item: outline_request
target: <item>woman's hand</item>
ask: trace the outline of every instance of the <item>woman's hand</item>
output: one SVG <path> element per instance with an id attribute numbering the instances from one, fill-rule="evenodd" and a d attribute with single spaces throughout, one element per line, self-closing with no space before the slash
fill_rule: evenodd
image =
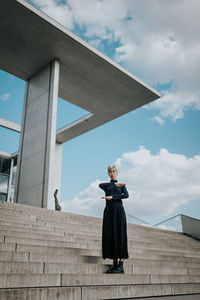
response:
<path id="1" fill-rule="evenodd" d="M 114 197 L 110 196 L 105 196 L 107 197 L 100 197 L 103 199 L 110 200 Z"/>
<path id="2" fill-rule="evenodd" d="M 121 183 L 115 183 L 116 186 L 125 186 L 127 184 Z"/>

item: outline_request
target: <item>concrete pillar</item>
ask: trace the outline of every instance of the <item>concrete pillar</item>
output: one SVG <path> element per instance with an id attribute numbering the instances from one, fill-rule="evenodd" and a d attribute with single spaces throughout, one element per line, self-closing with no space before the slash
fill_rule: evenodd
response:
<path id="1" fill-rule="evenodd" d="M 59 203 L 60 201 L 61 184 L 61 180 L 62 162 L 62 144 L 56 143 L 55 154 L 54 163 L 54 167 L 53 178 L 51 182 L 50 189 L 51 189 L 50 194 L 51 196 L 54 195 L 55 190 L 57 189 L 59 190 L 58 197 Z"/>
<path id="2" fill-rule="evenodd" d="M 14 158 L 11 159 L 10 171 L 9 178 L 8 191 L 7 198 L 7 202 L 11 202 L 11 198 L 10 200 L 11 196 L 11 191 L 12 177 L 13 172 Z"/>
<path id="3" fill-rule="evenodd" d="M 18 162 L 16 182 L 15 198 L 15 202 L 20 203 L 54 209 L 55 207 L 54 200 L 55 179 L 57 183 L 57 167 L 55 167 L 56 162 L 59 158 L 55 159 L 57 152 L 61 157 L 61 151 L 57 151 L 60 145 L 56 148 L 56 127 L 57 105 L 59 78 L 59 62 L 55 60 L 30 78 L 26 85 L 25 97 L 23 113 L 22 130 L 20 138 L 20 142 Z"/>

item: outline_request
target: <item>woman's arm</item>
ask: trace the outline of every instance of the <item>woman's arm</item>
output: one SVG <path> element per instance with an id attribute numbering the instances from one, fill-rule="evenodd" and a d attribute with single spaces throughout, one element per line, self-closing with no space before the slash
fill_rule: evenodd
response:
<path id="1" fill-rule="evenodd" d="M 118 199 L 124 199 L 129 197 L 129 194 L 127 190 L 125 185 L 123 185 L 122 188 L 122 193 L 117 195 L 118 194 L 113 195 L 112 198 L 113 200 Z"/>
<path id="2" fill-rule="evenodd" d="M 103 189 L 106 193 L 107 186 L 108 188 L 109 183 L 101 183 L 100 185 L 99 183 L 99 188 Z"/>

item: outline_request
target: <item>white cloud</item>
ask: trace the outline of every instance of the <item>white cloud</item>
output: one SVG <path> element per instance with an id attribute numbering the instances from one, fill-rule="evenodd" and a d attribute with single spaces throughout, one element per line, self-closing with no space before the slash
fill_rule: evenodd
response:
<path id="1" fill-rule="evenodd" d="M 102 41 L 106 39 L 113 42 L 117 41 L 118 45 L 115 50 L 115 59 L 144 80 L 153 85 L 171 82 L 171 86 L 168 95 L 164 95 L 164 99 L 156 101 L 150 108 L 159 108 L 162 119 L 169 117 L 174 121 L 183 117 L 186 110 L 193 108 L 200 110 L 199 69 L 200 71 L 200 33 L 199 29 L 200 23 L 199 18 L 200 4 L 200 0 L 170 0 L 166 1 L 158 0 L 101 0 L 67 0 L 66 3 L 61 5 L 61 1 L 55 0 L 31 0 L 46 13 L 71 29 L 77 24 L 85 30 L 85 36 L 89 39 L 91 39 L 91 43 L 102 50 Z"/>
<path id="2" fill-rule="evenodd" d="M 5 102 L 10 98 L 10 94 L 8 93 L 4 93 L 6 94 L 1 94 L 0 96 L 0 100 L 3 100 L 1 101 Z"/>
<path id="3" fill-rule="evenodd" d="M 73 27 L 73 14 L 68 6 L 64 4 L 62 4 L 58 1 L 54 0 L 32 0 L 31 2 L 35 5 L 41 10 L 49 16 L 54 19 L 61 24 L 65 26 L 70 29 L 74 28 Z"/>
<path id="4" fill-rule="evenodd" d="M 100 39 L 93 39 L 89 40 L 89 43 L 93 46 L 97 48 L 101 48 L 100 47 L 102 48 L 102 40 Z"/>
<path id="5" fill-rule="evenodd" d="M 100 180 L 96 180 L 87 188 L 77 196 L 70 200 L 62 202 L 61 205 L 63 210 L 66 211 L 79 214 L 89 215 L 101 217 L 103 216 L 103 208 L 105 204 L 105 200 L 100 198 L 103 196 L 103 195 L 98 186 L 100 182 Z"/>
<path id="6" fill-rule="evenodd" d="M 163 125 L 165 123 L 163 119 L 157 116 L 151 119 L 156 121 L 161 125 Z"/>
<path id="7" fill-rule="evenodd" d="M 184 114 L 185 111 L 189 109 L 195 109 L 200 110 L 200 98 L 197 97 L 197 95 L 188 93 L 186 92 L 170 92 L 172 93 L 167 92 L 164 96 L 156 101 L 155 101 L 150 104 L 145 106 L 146 109 L 149 109 L 154 108 L 159 109 L 161 117 L 166 118 L 166 117 L 170 117 L 173 121 L 183 118 Z M 155 117 L 154 119 L 158 121 L 160 123 L 161 120 L 160 117 Z"/>
<path id="8" fill-rule="evenodd" d="M 193 200 L 200 199 L 200 154 L 190 158 L 180 154 L 174 154 L 165 149 L 161 149 L 156 155 L 151 154 L 149 150 L 141 146 L 138 151 L 125 153 L 115 162 L 119 172 L 118 181 L 126 182 L 130 197 L 123 200 L 125 209 L 128 213 L 140 218 L 144 218 L 148 216 L 167 216 L 182 206 Z M 69 212 L 84 214 L 102 217 L 105 204 L 105 200 L 100 198 L 104 193 L 98 188 L 98 184 L 103 181 L 98 179 L 92 183 L 89 187 L 71 200 L 62 202 L 63 209 Z"/>

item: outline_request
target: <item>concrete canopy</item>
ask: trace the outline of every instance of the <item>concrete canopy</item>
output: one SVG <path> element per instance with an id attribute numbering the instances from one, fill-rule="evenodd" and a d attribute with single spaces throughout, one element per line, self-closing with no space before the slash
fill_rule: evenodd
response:
<path id="1" fill-rule="evenodd" d="M 56 58 L 60 63 L 59 89 L 58 96 L 90 112 L 90 115 L 79 122 L 75 122 L 71 126 L 67 126 L 59 131 L 56 138 L 57 142 L 62 143 L 70 139 L 118 117 L 152 101 L 160 97 L 159 93 L 154 89 L 116 63 L 61 25 L 25 1 L 21 0 L 0 0 L 0 34 L 1 38 L 0 51 L 0 67 L 4 70 L 26 81 Z"/>
<path id="2" fill-rule="evenodd" d="M 0 126 L 11 130 L 15 131 L 19 133 L 21 132 L 21 125 L 17 124 L 17 123 L 6 120 L 2 118 L 0 118 Z"/>

